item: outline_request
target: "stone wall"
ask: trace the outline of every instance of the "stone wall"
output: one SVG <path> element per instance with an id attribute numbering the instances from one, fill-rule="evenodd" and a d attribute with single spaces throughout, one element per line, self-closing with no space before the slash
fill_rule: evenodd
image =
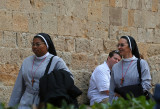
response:
<path id="1" fill-rule="evenodd" d="M 48 33 L 52 38 L 59 56 L 63 58 L 72 72 L 75 78 L 75 84 L 83 91 L 83 95 L 79 97 L 80 103 L 88 103 L 88 100 L 86 96 L 89 82 L 90 75 L 96 66 L 106 60 L 108 53 L 112 50 L 116 49 L 117 39 L 122 35 L 131 35 L 136 39 L 141 53 L 148 62 L 151 70 L 151 74 L 153 79 L 152 83 L 155 84 L 160 82 L 160 13 L 160 0 L 0 0 L 0 69 L 0 101 L 4 102 L 8 102 L 12 89 L 22 62 L 26 57 L 32 54 L 31 47 L 31 41 L 33 37 L 36 33 L 43 32 Z"/>

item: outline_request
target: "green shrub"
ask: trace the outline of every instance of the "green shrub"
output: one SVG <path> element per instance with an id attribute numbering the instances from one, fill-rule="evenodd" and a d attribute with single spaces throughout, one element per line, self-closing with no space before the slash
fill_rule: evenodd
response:
<path id="1" fill-rule="evenodd" d="M 113 101 L 112 105 L 108 103 L 104 104 L 105 103 L 96 103 L 92 106 L 88 106 L 83 104 L 79 106 L 79 109 L 153 109 L 153 108 L 155 105 L 155 101 L 151 100 L 146 100 L 144 96 L 139 96 L 141 97 L 135 98 L 128 97 L 128 100 L 122 99 L 124 98 L 119 98 L 118 100 L 114 101 Z M 74 106 L 72 105 L 67 105 L 64 101 L 63 104 L 61 108 L 62 109 L 74 109 Z M 18 109 L 17 107 L 7 108 L 4 103 L 1 103 L 0 105 L 0 109 Z M 47 109 L 61 109 L 50 104 L 47 104 Z"/>

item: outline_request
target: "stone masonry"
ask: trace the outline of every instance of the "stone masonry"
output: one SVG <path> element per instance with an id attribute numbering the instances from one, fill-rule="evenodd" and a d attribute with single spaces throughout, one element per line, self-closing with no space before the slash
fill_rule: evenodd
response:
<path id="1" fill-rule="evenodd" d="M 90 76 L 95 67 L 100 64 L 107 59 L 107 56 L 110 51 L 116 49 L 117 41 L 121 35 L 129 35 L 133 36 L 136 40 L 141 54 L 142 54 L 149 64 L 152 77 L 152 84 L 160 83 L 160 14 L 160 0 L 0 0 L 0 69 L 0 102 L 8 102 L 10 97 L 11 92 L 21 65 L 24 59 L 28 56 L 33 54 L 31 48 L 31 42 L 33 37 L 36 33 L 43 32 L 48 33 L 52 38 L 59 56 L 63 58 L 69 68 L 72 72 L 74 76 L 75 80 L 75 84 L 84 92 L 78 99 L 80 103 L 88 103 L 87 94 L 88 87 Z"/>

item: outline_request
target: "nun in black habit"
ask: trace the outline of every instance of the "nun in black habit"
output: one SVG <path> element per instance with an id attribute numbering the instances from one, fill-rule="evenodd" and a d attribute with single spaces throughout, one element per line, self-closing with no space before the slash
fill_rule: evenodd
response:
<path id="1" fill-rule="evenodd" d="M 44 75 L 46 67 L 49 62 L 51 57 L 54 56 L 49 70 L 48 73 L 50 73 L 53 69 L 57 70 L 62 69 L 66 71 L 70 72 L 63 59 L 57 56 L 55 48 L 51 39 L 49 35 L 44 33 L 40 33 L 35 36 L 34 36 L 32 44 L 32 50 L 34 54 L 35 55 L 30 56 L 25 59 L 24 60 L 22 64 L 16 81 L 11 95 L 10 100 L 8 105 L 10 106 L 14 106 L 19 104 L 19 109 L 31 109 L 31 106 L 34 105 L 38 106 L 39 104 L 40 99 L 38 95 L 39 93 L 39 79 Z"/>
<path id="2" fill-rule="evenodd" d="M 112 67 L 112 72 L 110 86 L 109 92 L 110 90 L 109 97 L 109 102 L 112 103 L 112 101 L 118 99 L 118 97 L 116 93 L 114 91 L 116 87 L 119 88 L 125 86 L 138 84 L 140 83 L 139 74 L 137 68 L 137 61 L 140 57 L 138 48 L 136 42 L 134 38 L 130 36 L 121 36 L 120 41 L 119 39 L 117 47 L 119 51 L 121 56 L 123 57 L 121 61 L 120 61 Z M 143 92 L 148 91 L 151 89 L 151 79 L 150 70 L 148 64 L 145 60 L 141 59 L 140 63 L 141 69 L 141 78 L 142 80 L 141 84 L 143 88 Z"/>

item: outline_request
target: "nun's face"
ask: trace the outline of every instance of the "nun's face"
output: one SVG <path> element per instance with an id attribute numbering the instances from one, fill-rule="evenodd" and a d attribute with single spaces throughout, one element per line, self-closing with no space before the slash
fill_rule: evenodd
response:
<path id="1" fill-rule="evenodd" d="M 32 46 L 32 50 L 37 57 L 43 56 L 44 55 L 48 52 L 46 44 L 39 38 L 34 38 L 33 41 Z"/>
<path id="2" fill-rule="evenodd" d="M 129 46 L 126 39 L 122 38 L 120 38 L 120 39 L 117 46 L 121 56 L 123 56 L 123 58 L 131 57 L 129 56 L 132 55 L 131 50 L 129 47 Z"/>

